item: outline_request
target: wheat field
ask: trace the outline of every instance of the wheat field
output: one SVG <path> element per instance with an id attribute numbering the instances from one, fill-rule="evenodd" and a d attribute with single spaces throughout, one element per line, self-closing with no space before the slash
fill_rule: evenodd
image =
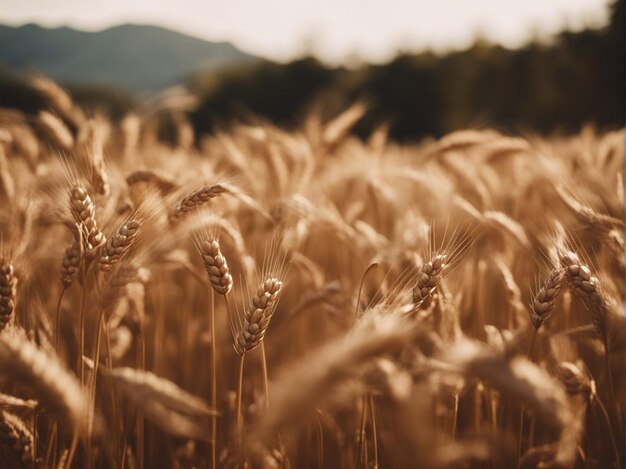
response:
<path id="1" fill-rule="evenodd" d="M 30 82 L 47 106 L 33 114 L 0 109 L 0 453 L 2 467 L 158 468 L 260 467 L 275 468 L 623 467 L 625 382 L 623 130 L 601 133 L 589 127 L 571 136 L 506 135 L 490 129 L 467 129 L 415 144 L 390 142 L 384 124 L 364 141 L 349 132 L 368 109 L 358 103 L 329 120 L 312 112 L 296 129 L 284 130 L 265 122 L 233 123 L 210 136 L 195 135 L 184 115 L 191 97 L 179 93 L 165 96 L 119 122 L 79 109 L 59 86 L 40 77 Z"/>

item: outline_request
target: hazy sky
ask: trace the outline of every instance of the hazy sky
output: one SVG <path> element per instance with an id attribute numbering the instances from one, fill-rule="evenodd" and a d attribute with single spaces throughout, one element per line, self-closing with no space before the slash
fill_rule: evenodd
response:
<path id="1" fill-rule="evenodd" d="M 15 24 L 35 22 L 49 26 L 67 25 L 88 30 L 96 30 L 124 22 L 157 24 L 210 40 L 227 40 L 247 51 L 277 60 L 285 60 L 302 55 L 305 50 L 311 50 L 322 59 L 335 63 L 352 56 L 371 61 L 386 61 L 399 50 L 418 50 L 429 47 L 439 50 L 467 47 L 477 34 L 510 47 L 520 46 L 532 35 L 547 36 L 564 28 L 579 29 L 585 26 L 597 26 L 607 21 L 609 0 L 268 0 L 180 0 L 174 1 L 146 0 L 0 0 L 0 22 Z"/>

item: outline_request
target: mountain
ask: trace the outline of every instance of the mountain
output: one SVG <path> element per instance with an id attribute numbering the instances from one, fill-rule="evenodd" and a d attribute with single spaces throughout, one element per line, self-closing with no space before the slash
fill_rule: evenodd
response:
<path id="1" fill-rule="evenodd" d="M 45 28 L 35 24 L 28 24 L 18 27 L 0 25 L 0 66 L 15 72 L 37 71 L 61 83 L 113 85 L 136 91 L 159 89 L 179 82 L 195 72 L 211 70 L 227 64 L 236 64 L 255 61 L 255 57 L 243 52 L 226 42 L 209 42 L 156 26 L 128 24 L 117 26 L 98 32 L 85 32 L 66 27 L 54 28 Z"/>

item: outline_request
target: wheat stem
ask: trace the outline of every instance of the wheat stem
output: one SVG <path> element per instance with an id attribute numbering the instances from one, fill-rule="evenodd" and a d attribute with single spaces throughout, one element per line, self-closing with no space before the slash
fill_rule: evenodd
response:
<path id="1" fill-rule="evenodd" d="M 361 398 L 361 414 L 360 418 L 358 439 L 356 459 L 356 467 L 359 468 L 364 458 L 364 450 L 366 453 L 365 445 L 366 447 L 365 434 L 365 430 L 367 402 L 367 398 L 365 394 Z"/>
<path id="2" fill-rule="evenodd" d="M 592 401 L 596 403 L 608 432 L 614 457 L 617 465 L 616 467 L 620 467 L 620 453 L 618 449 L 612 423 L 605 406 L 604 405 L 599 397 L 595 396 L 594 400 Z"/>
<path id="3" fill-rule="evenodd" d="M 86 274 L 86 269 L 83 268 L 83 282 L 81 290 L 79 318 L 79 351 L 78 362 L 80 381 L 81 387 L 84 386 L 84 363 L 83 358 L 85 350 L 85 316 L 86 296 L 86 292 L 88 284 L 88 278 Z"/>
<path id="4" fill-rule="evenodd" d="M 142 411 L 138 410 L 136 427 L 137 435 L 137 451 L 136 449 L 137 464 L 139 469 L 144 469 L 144 421 Z M 143 324 L 141 324 L 138 336 L 140 351 L 140 369 L 145 371 L 145 344 L 143 328 Z"/>
<path id="5" fill-rule="evenodd" d="M 324 467 L 323 463 L 324 461 L 324 441 L 323 428 L 320 416 L 319 411 L 316 412 L 317 419 L 318 441 L 318 466 L 320 469 Z"/>
<path id="6" fill-rule="evenodd" d="M 527 358 L 532 361 L 532 355 L 538 334 L 538 328 L 533 328 L 533 330 L 529 347 L 527 354 Z"/>
<path id="7" fill-rule="evenodd" d="M 244 372 L 245 353 L 240 355 L 238 382 L 236 405 L 236 420 L 237 436 L 239 444 L 241 445 L 242 432 L 243 428 L 242 401 L 243 382 Z"/>
<path id="8" fill-rule="evenodd" d="M 611 401 L 611 406 L 615 413 L 615 417 L 617 420 L 618 427 L 621 427 L 621 419 L 619 411 L 618 402 L 615 395 L 614 390 L 613 380 L 611 366 L 611 358 L 607 335 L 606 331 L 603 331 L 602 336 L 605 352 L 604 356 L 605 360 L 605 365 L 607 377 L 607 382 L 609 394 L 609 397 Z"/>
<path id="9" fill-rule="evenodd" d="M 60 311 L 63 298 L 66 288 L 62 287 L 60 291 L 55 314 L 55 334 L 54 341 L 55 349 L 59 354 L 59 347 L 60 325 Z"/>
<path id="10" fill-rule="evenodd" d="M 453 441 L 456 437 L 457 421 L 458 416 L 459 400 L 459 395 L 458 393 L 454 393 L 454 398 L 453 417 L 451 435 Z"/>
<path id="11" fill-rule="evenodd" d="M 375 404 L 373 395 L 369 394 L 369 403 L 371 415 L 372 437 L 373 442 L 374 458 L 374 468 L 378 469 L 378 447 L 377 428 L 375 406 Z"/>
<path id="12" fill-rule="evenodd" d="M 215 312 L 215 292 L 211 288 L 210 330 L 211 350 L 211 407 L 216 410 L 217 406 L 217 376 L 216 365 L 217 361 L 216 356 L 216 351 Z M 211 418 L 211 436 L 212 440 L 211 447 L 211 468 L 216 469 L 217 424 L 217 415 L 213 415 Z"/>

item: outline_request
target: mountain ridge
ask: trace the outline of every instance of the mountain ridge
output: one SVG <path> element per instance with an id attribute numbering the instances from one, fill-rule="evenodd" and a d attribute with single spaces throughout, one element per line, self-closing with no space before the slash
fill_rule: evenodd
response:
<path id="1" fill-rule="evenodd" d="M 38 72 L 63 83 L 111 85 L 134 91 L 151 91 L 178 83 L 194 73 L 218 68 L 230 64 L 248 63 L 259 59 L 241 51 L 229 42 L 211 42 L 155 25 L 125 23 L 94 32 L 84 31 L 65 26 L 47 28 L 34 23 L 28 23 L 20 26 L 0 25 L 0 63 L 6 68 L 14 72 Z"/>

